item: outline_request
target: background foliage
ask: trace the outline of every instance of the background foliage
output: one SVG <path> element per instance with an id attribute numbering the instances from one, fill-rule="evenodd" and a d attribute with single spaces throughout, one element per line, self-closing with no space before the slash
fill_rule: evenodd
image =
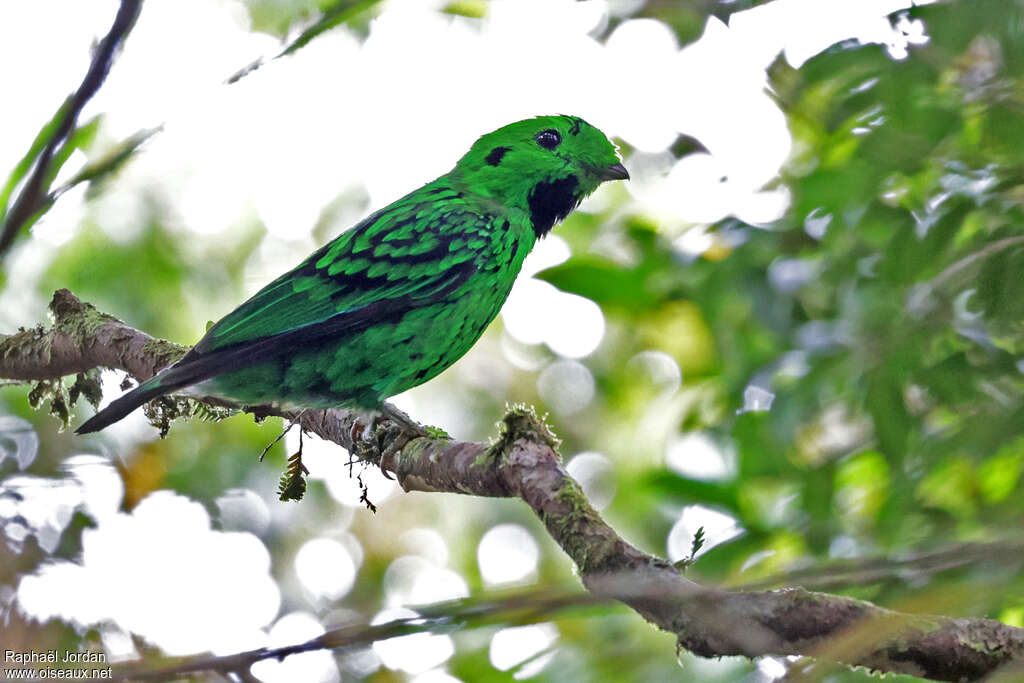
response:
<path id="1" fill-rule="evenodd" d="M 1024 627 L 1024 583 L 1019 554 L 984 554 L 959 567 L 972 546 L 958 544 L 1013 540 L 1024 522 L 1024 5 L 1009 0 L 951 2 L 910 9 L 891 18 L 898 25 L 920 20 L 929 40 L 897 61 L 881 45 L 838 44 L 795 69 L 780 56 L 768 73 L 794 141 L 793 153 L 776 183 L 787 190 L 791 204 L 778 221 L 754 226 L 733 217 L 708 225 L 668 224 L 623 190 L 591 212 L 574 214 L 557 232 L 572 251 L 566 260 L 535 276 L 599 304 L 606 326 L 601 345 L 581 359 L 562 357 L 545 344 L 522 344 L 498 321 L 464 361 L 414 396 L 422 415 L 464 439 L 488 439 L 508 400 L 531 402 L 551 414 L 563 451 L 613 527 L 642 548 L 682 560 L 703 525 L 709 538 L 704 551 L 687 574 L 705 584 L 828 585 L 828 589 L 909 611 L 991 616 Z M 5 628 L 36 650 L 98 643 L 110 651 L 156 653 L 127 623 L 74 624 L 58 609 L 40 619 L 26 617 L 16 598 L 20 580 L 57 560 L 81 562 L 83 530 L 98 524 L 95 505 L 39 498 L 45 511 L 25 512 L 35 490 L 72 488 L 81 483 L 84 452 L 113 464 L 124 493 L 117 506 L 124 513 L 158 491 L 171 490 L 199 503 L 219 530 L 252 531 L 269 554 L 270 573 L 280 594 L 279 614 L 332 626 L 388 607 L 536 583 L 574 590 L 571 566 L 524 507 L 512 501 L 466 499 L 450 495 L 394 494 L 372 471 L 365 474 L 376 515 L 317 477 L 316 465 L 337 469 L 348 458 L 336 448 L 311 463 L 314 479 L 304 501 L 291 505 L 273 499 L 285 458 L 296 446 L 294 435 L 272 448 L 263 464 L 255 459 L 281 426 L 271 421 L 258 426 L 247 415 L 213 423 L 177 423 L 164 441 L 146 427 L 85 444 L 29 405 L 27 387 L 0 388 L 0 454 L 6 475 L 2 497 L 7 544 L 0 544 L 0 585 L 10 624 Z M 158 192 L 146 195 L 134 209 L 132 235 L 113 241 L 86 214 L 69 242 L 51 250 L 32 281 L 0 275 L 4 289 L 31 288 L 38 303 L 59 286 L 157 336 L 187 343 L 243 297 L 246 265 L 270 238 L 252 216 L 215 240 L 184 242 Z M 557 616 L 511 650 L 524 655 L 496 662 L 493 641 L 499 626 L 454 630 L 454 653 L 420 680 L 768 680 L 785 670 L 786 662 L 702 661 L 682 654 L 677 664 L 672 639 L 618 607 Z M 297 27 L 340 23 L 365 36 L 376 3 L 247 1 L 253 31 L 298 36 Z M 352 584 L 345 591 L 297 575 L 297 554 L 311 540 L 336 540 L 355 560 Z M 666 23 L 682 44 L 697 39 L 711 14 L 723 18 L 754 3 L 647 3 L 635 10 Z M 342 652 L 312 665 L 347 679 L 402 680 L 396 661 L 379 651 Z M 487 581 L 482 540 L 498 524 L 513 535 L 496 537 L 510 563 L 525 554 L 527 570 L 509 585 Z M 364 194 L 347 190 L 324 213 L 355 217 L 366 210 Z M 79 137 L 90 159 L 101 159 L 117 144 L 91 128 Z M 897 562 L 952 547 L 945 558 L 955 570 Z M 471 22 L 488 11 L 485 3 L 454 3 L 442 9 Z M 868 578 L 843 575 L 848 567 L 874 558 L 886 569 Z M 701 142 L 681 136 L 670 152 L 677 158 L 702 153 Z M 91 183 L 92 200 L 119 181 L 119 166 Z M 648 167 L 654 155 L 623 148 L 627 168 Z M 134 576 L 149 591 L 172 590 L 165 577 Z M 829 680 L 866 680 L 867 672 L 832 671 Z M 516 533 L 524 530 L 537 550 L 536 564 Z M 328 240 L 333 224 L 323 219 L 313 237 Z M 200 577 L 210 557 L 192 556 Z M 131 548 L 109 561 L 131 564 Z"/>

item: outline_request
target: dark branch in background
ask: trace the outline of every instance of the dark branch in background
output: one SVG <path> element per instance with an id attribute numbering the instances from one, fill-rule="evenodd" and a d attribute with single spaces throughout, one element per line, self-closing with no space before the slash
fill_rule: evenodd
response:
<path id="1" fill-rule="evenodd" d="M 196 657 L 178 661 L 158 668 L 141 669 L 130 667 L 115 668 L 111 681 L 173 680 L 189 674 L 212 671 L 226 674 L 246 672 L 255 662 L 271 659 L 282 659 L 290 655 L 325 649 L 342 649 L 368 645 L 378 641 L 418 633 L 446 633 L 470 626 L 476 627 L 497 624 L 504 626 L 533 624 L 549 619 L 552 613 L 598 604 L 607 600 L 587 594 L 555 594 L 546 591 L 529 593 L 494 599 L 469 599 L 449 601 L 412 609 L 420 616 L 396 619 L 376 625 L 360 622 L 332 629 L 317 637 L 298 644 L 275 648 L 263 648 L 221 657 Z"/>
<path id="2" fill-rule="evenodd" d="M 48 194 L 55 172 L 53 165 L 54 159 L 60 156 L 57 149 L 67 141 L 76 125 L 78 117 L 86 104 L 100 88 L 107 75 L 119 48 L 134 25 L 141 10 L 142 0 L 121 0 L 120 6 L 110 30 L 95 49 L 89 68 L 80 86 L 61 106 L 47 130 L 55 123 L 55 127 L 48 131 L 49 137 L 35 158 L 33 170 L 15 201 L 5 213 L 0 228 L 0 256 L 7 252 L 24 226 L 29 225 L 32 219 L 52 201 Z M 26 162 L 32 163 L 31 152 Z M 0 207 L 0 211 L 7 209 L 5 205 Z"/>
<path id="3" fill-rule="evenodd" d="M 992 542 L 956 544 L 925 553 L 915 553 L 900 557 L 876 557 L 852 560 L 843 560 L 813 567 L 790 570 L 764 579 L 739 585 L 733 588 L 748 590 L 757 590 L 795 584 L 806 587 L 827 588 L 854 586 L 883 582 L 917 581 L 944 572 L 971 567 L 983 566 L 987 569 L 998 567 L 1017 572 L 1024 566 L 1024 543 L 1017 541 L 996 541 Z"/>
<path id="4" fill-rule="evenodd" d="M 381 0 L 339 0 L 333 4 L 323 9 L 317 21 L 304 30 L 272 59 L 278 59 L 296 52 L 322 33 L 339 25 L 347 22 L 379 3 Z M 260 68 L 266 61 L 261 57 L 240 69 L 227 79 L 228 84 L 234 83 Z"/>
<path id="5" fill-rule="evenodd" d="M 868 602 L 796 588 L 762 592 L 709 589 L 684 578 L 669 562 L 638 550 L 617 535 L 588 503 L 579 486 L 562 468 L 555 437 L 529 409 L 513 409 L 506 415 L 499 439 L 491 445 L 425 437 L 409 440 L 401 428 L 387 421 L 370 436 L 356 414 L 339 410 L 292 413 L 262 406 L 249 412 L 297 421 L 303 429 L 347 448 L 353 455 L 393 473 L 405 490 L 452 492 L 494 497 L 518 497 L 530 505 L 551 536 L 576 563 L 585 587 L 598 597 L 614 596 L 660 628 L 675 634 L 679 645 L 701 656 L 807 655 L 887 672 L 906 673 L 944 681 L 976 680 L 1002 668 L 1024 663 L 1024 631 L 989 619 L 904 614 Z M 141 381 L 182 354 L 185 347 L 154 339 L 79 301 L 68 290 L 59 290 L 50 305 L 54 318 L 53 327 L 25 330 L 0 339 L 0 378 L 43 381 L 100 367 L 124 370 Z"/>

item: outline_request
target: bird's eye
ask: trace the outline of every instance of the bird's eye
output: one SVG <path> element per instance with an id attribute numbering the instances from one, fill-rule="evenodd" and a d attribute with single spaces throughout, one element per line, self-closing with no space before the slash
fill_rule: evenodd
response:
<path id="1" fill-rule="evenodd" d="M 535 136 L 535 139 L 540 146 L 546 149 L 551 150 L 558 146 L 562 140 L 560 133 L 554 129 L 548 129 L 543 131 L 542 131 Z"/>

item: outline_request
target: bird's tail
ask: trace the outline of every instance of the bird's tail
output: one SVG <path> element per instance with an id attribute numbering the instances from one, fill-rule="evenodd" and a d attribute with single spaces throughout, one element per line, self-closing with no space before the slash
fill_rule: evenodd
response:
<path id="1" fill-rule="evenodd" d="M 122 419 L 149 400 L 204 380 L 215 374 L 216 357 L 196 357 L 189 353 L 183 359 L 154 376 L 123 396 L 117 399 L 84 423 L 76 430 L 76 434 L 85 434 L 98 431 Z"/>
<path id="2" fill-rule="evenodd" d="M 85 434 L 98 431 L 122 419 L 144 403 L 157 397 L 200 382 L 228 370 L 235 369 L 259 358 L 258 349 L 254 351 L 250 345 L 239 345 L 229 351 L 203 354 L 191 351 L 175 364 L 168 367 L 123 396 L 117 399 L 84 423 L 76 430 L 76 434 Z"/>
<path id="3" fill-rule="evenodd" d="M 148 401 L 172 390 L 177 387 L 166 386 L 161 380 L 163 376 L 157 375 L 114 401 L 76 429 L 76 434 L 85 434 L 98 431 L 122 419 Z"/>

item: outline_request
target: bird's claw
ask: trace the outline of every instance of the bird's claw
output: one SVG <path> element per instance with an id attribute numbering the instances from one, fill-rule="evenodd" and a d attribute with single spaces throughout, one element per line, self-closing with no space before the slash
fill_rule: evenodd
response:
<path id="1" fill-rule="evenodd" d="M 373 410 L 358 414 L 351 427 L 349 435 L 359 458 L 365 461 L 375 462 L 380 468 L 383 475 L 388 479 L 394 479 L 384 468 L 384 463 L 386 459 L 390 460 L 405 444 L 408 440 L 402 440 L 401 436 L 386 447 L 382 446 L 387 438 L 387 432 L 395 428 L 389 422 L 386 415 L 381 411 Z M 375 457 L 378 452 L 380 457 Z"/>
<path id="2" fill-rule="evenodd" d="M 404 431 L 409 432 L 416 436 L 429 436 L 428 430 L 423 426 L 416 422 L 405 413 L 393 405 L 385 402 L 380 405 L 379 410 L 379 415 L 386 417 L 401 427 Z"/>
<path id="3" fill-rule="evenodd" d="M 385 466 L 389 466 L 392 471 L 394 470 L 394 462 L 396 458 L 410 441 L 419 436 L 404 430 L 398 434 L 386 448 L 382 451 L 379 463 L 381 470 L 384 476 L 389 479 L 395 479 L 389 473 Z"/>
<path id="4" fill-rule="evenodd" d="M 380 453 L 380 458 L 362 458 L 376 461 L 386 479 L 395 480 L 386 467 L 393 471 L 395 459 L 409 442 L 418 437 L 436 437 L 437 428 L 426 428 L 412 420 L 409 416 L 391 404 L 383 403 L 377 410 L 369 411 L 359 415 L 352 425 L 349 438 L 357 448 L 361 446 Z"/>

